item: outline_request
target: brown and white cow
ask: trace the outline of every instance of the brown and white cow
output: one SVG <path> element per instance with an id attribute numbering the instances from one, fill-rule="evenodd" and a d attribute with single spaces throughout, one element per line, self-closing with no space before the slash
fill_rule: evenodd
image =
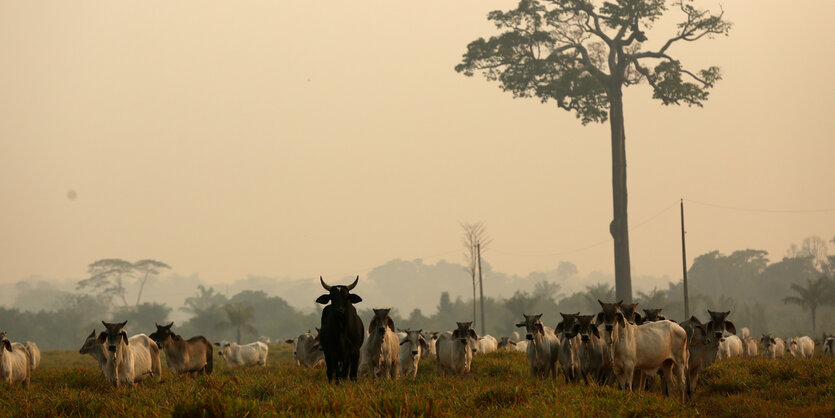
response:
<path id="1" fill-rule="evenodd" d="M 687 337 L 688 357 L 687 380 L 687 397 L 691 400 L 695 399 L 696 388 L 700 372 L 714 363 L 717 359 L 719 352 L 720 343 L 713 333 L 709 331 L 706 325 L 701 323 L 694 315 L 689 319 L 681 323 L 681 327 L 686 331 Z"/>
<path id="2" fill-rule="evenodd" d="M 158 346 L 164 350 L 168 366 L 174 374 L 180 374 L 191 373 L 204 374 L 211 374 L 213 369 L 213 352 L 212 345 L 204 336 L 198 336 L 185 340 L 179 335 L 171 331 L 172 323 L 162 326 L 155 323 L 157 330 L 149 336 Z"/>

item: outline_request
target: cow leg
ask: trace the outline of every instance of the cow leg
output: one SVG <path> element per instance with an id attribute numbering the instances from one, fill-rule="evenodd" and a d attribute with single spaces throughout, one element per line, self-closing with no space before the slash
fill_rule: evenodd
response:
<path id="1" fill-rule="evenodd" d="M 685 402 L 686 399 L 685 394 L 685 388 L 686 382 L 685 375 L 686 371 L 684 365 L 678 362 L 674 362 L 672 369 L 678 381 L 680 392 L 681 402 Z M 673 388 L 670 386 L 671 394 Z"/>
<path id="2" fill-rule="evenodd" d="M 359 353 L 350 353 L 350 359 L 348 364 L 345 368 L 346 373 L 350 379 L 350 380 L 355 381 L 357 380 L 357 375 L 359 360 Z"/>

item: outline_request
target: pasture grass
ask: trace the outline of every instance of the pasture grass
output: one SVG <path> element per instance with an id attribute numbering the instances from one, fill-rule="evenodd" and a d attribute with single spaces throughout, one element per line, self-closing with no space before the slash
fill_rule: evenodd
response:
<path id="1" fill-rule="evenodd" d="M 30 389 L 3 384 L 0 390 L 0 409 L 3 415 L 26 416 L 86 416 L 99 415 L 154 416 L 349 415 L 411 415 L 592 416 L 691 416 L 696 415 L 741 416 L 779 416 L 783 415 L 835 416 L 835 361 L 824 358 L 771 360 L 761 359 L 732 359 L 715 364 L 702 373 L 696 401 L 685 405 L 657 393 L 627 392 L 608 387 L 566 385 L 560 375 L 556 381 L 531 379 L 524 353 L 494 353 L 475 358 L 470 376 L 439 378 L 434 360 L 421 361 L 417 378 L 392 381 L 363 381 L 335 386 L 327 385 L 325 371 L 297 368 L 292 360 L 292 346 L 271 346 L 267 367 L 229 367 L 215 355 L 215 372 L 209 376 L 173 376 L 166 368 L 162 381 L 145 381 L 131 388 L 113 388 L 105 381 L 92 358 L 70 351 L 43 351 L 41 367 L 34 372 Z"/>

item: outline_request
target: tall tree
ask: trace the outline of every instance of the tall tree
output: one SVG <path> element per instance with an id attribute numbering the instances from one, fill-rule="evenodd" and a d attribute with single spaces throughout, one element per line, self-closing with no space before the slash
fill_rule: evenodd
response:
<path id="1" fill-rule="evenodd" d="M 134 273 L 134 264 L 121 259 L 102 259 L 90 264 L 88 267 L 89 278 L 79 281 L 77 285 L 77 289 L 88 289 L 98 290 L 100 294 L 106 295 L 110 297 L 117 296 L 122 300 L 124 306 L 128 306 L 124 281 L 132 277 Z"/>
<path id="2" fill-rule="evenodd" d="M 538 97 L 543 103 L 553 99 L 560 108 L 575 113 L 584 125 L 593 122 L 610 122 L 612 163 L 613 217 L 609 229 L 614 241 L 617 298 L 630 302 L 632 298 L 628 232 L 626 162 L 623 87 L 646 81 L 654 90 L 653 98 L 661 100 L 664 105 L 683 104 L 699 106 L 708 98 L 708 91 L 721 78 L 718 66 L 696 71 L 687 70 L 669 51 L 673 45 L 727 34 L 732 25 L 723 18 L 723 12 L 716 14 L 694 7 L 689 0 L 672 1 L 672 5 L 684 15 L 675 33 L 653 49 L 643 50 L 648 41 L 645 32 L 667 11 L 667 0 L 620 0 L 599 2 L 591 0 L 521 0 L 515 10 L 490 12 L 488 16 L 502 34 L 486 39 L 480 38 L 470 43 L 461 63 L 454 68 L 468 77 L 480 70 L 488 80 L 500 82 L 502 90 L 511 92 L 516 97 Z"/>
<path id="3" fill-rule="evenodd" d="M 140 287 L 139 288 L 136 302 L 136 306 L 140 306 L 139 305 L 144 287 L 149 277 L 158 275 L 162 269 L 171 269 L 171 267 L 165 263 L 157 260 L 145 259 L 146 260 L 141 260 L 134 263 L 134 268 L 139 274 Z"/>
<path id="4" fill-rule="evenodd" d="M 237 343 L 241 344 L 241 328 L 253 335 L 258 336 L 257 331 L 251 323 L 255 321 L 254 308 L 253 306 L 240 302 L 226 304 L 222 309 L 227 314 L 227 320 L 220 322 L 215 326 L 219 329 L 228 329 L 232 328 L 236 329 Z"/>
<path id="5" fill-rule="evenodd" d="M 803 311 L 810 311 L 812 322 L 812 335 L 816 335 L 816 311 L 819 306 L 825 304 L 831 304 L 831 280 L 822 274 L 818 279 L 814 281 L 806 279 L 807 285 L 804 287 L 797 284 L 792 284 L 791 289 L 795 291 L 798 296 L 789 296 L 784 298 L 783 302 L 787 304 L 793 304 L 801 306 Z"/>

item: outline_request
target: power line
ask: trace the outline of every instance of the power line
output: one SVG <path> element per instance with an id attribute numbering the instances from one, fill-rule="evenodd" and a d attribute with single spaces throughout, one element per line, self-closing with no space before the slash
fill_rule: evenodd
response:
<path id="1" fill-rule="evenodd" d="M 689 199 L 684 199 L 684 201 L 700 205 L 724 209 L 747 212 L 776 213 L 816 213 L 835 212 L 835 208 L 811 209 L 764 209 L 744 208 L 725 205 L 696 201 Z"/>
<path id="2" fill-rule="evenodd" d="M 551 257 L 580 252 L 589 249 L 611 242 L 611 238 L 607 238 L 605 239 L 583 247 L 572 249 L 554 253 L 524 254 L 506 252 L 494 249 L 495 252 L 507 255 L 525 257 L 543 257 L 547 256 Z M 680 202 L 676 201 L 655 214 L 633 226 L 629 228 L 629 231 L 634 231 L 654 220 L 677 205 Z"/>

